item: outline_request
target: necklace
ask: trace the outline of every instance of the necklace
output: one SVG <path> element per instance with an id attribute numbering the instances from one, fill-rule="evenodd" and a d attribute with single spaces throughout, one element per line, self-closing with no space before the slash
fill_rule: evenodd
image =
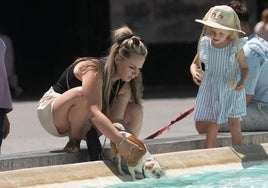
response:
<path id="1" fill-rule="evenodd" d="M 119 80 L 114 83 L 112 87 L 112 91 L 115 96 L 117 95 L 119 90 L 121 80 L 120 82 L 120 78 Z M 117 83 L 116 87 L 114 87 L 116 83 L 117 82 Z"/>
<path id="2" fill-rule="evenodd" d="M 112 92 L 113 96 L 111 96 L 112 104 L 111 109 L 112 111 L 115 104 L 116 99 L 119 91 L 120 87 L 121 80 L 119 78 L 119 80 L 114 83 L 112 88 Z M 117 83 L 116 87 L 114 87 L 116 83 L 117 82 Z"/>

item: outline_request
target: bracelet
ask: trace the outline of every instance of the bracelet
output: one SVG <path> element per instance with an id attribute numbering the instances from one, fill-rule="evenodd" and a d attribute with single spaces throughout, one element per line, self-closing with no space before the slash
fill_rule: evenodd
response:
<path id="1" fill-rule="evenodd" d="M 119 144 L 120 145 L 121 145 L 125 142 L 126 138 L 127 137 L 123 137 Z"/>

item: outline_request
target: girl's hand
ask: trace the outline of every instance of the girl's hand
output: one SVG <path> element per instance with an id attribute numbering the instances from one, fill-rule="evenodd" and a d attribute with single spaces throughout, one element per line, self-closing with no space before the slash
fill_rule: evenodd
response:
<path id="1" fill-rule="evenodd" d="M 200 85 L 201 84 L 202 76 L 203 78 L 203 73 L 201 71 L 203 70 L 194 70 L 192 73 L 192 77 L 194 82 L 196 85 Z"/>
<path id="2" fill-rule="evenodd" d="M 242 91 L 244 88 L 244 84 L 243 84 L 239 81 L 236 86 L 235 89 L 235 91 Z"/>
<path id="3" fill-rule="evenodd" d="M 201 83 L 201 79 L 202 81 L 204 71 L 201 68 L 200 70 L 199 61 L 198 54 L 196 54 L 194 58 L 190 67 L 190 72 L 192 76 L 193 80 L 196 85 L 200 85 Z"/>

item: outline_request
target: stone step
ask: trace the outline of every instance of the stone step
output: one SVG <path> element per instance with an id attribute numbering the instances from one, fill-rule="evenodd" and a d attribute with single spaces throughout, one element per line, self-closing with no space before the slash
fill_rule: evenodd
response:
<path id="1" fill-rule="evenodd" d="M 0 171 L 7 171 L 19 169 L 37 167 L 57 165 L 86 162 L 91 161 L 86 148 L 81 148 L 81 151 L 77 153 L 67 153 L 62 151 L 62 149 L 56 148 L 52 150 L 44 150 L 28 152 L 9 154 L 4 154 L 0 155 Z M 148 140 L 144 140 L 146 145 L 151 154 L 156 154 L 172 152 L 191 150 L 202 149 L 204 144 L 205 135 L 194 135 L 190 136 L 183 137 L 161 138 L 157 138 Z M 244 132 L 243 134 L 244 144 L 247 145 L 253 144 L 268 143 L 268 132 Z M 218 142 L 220 147 L 231 146 L 231 140 L 230 133 L 219 133 L 218 138 Z M 103 155 L 105 160 L 113 160 L 109 145 L 105 145 Z"/>

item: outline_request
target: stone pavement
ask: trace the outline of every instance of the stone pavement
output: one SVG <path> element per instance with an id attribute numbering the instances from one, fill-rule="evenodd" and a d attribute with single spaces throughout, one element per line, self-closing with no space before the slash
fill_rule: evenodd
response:
<path id="1" fill-rule="evenodd" d="M 132 184 L 132 178 L 128 173 L 123 176 L 119 176 L 116 166 L 114 162 L 107 160 L 102 161 L 84 162 L 61 165 L 48 166 L 37 168 L 27 168 L 16 170 L 0 172 L 0 183 L 1 187 L 10 188 L 26 187 L 29 188 L 62 188 L 85 187 L 113 187 L 112 185 L 120 184 L 121 185 L 116 187 L 133 187 L 136 185 L 140 185 L 139 182 Z M 209 174 L 222 172 L 225 171 L 235 170 L 238 172 L 244 168 L 254 167 L 256 165 L 262 165 L 268 158 L 267 154 L 268 150 L 268 144 L 261 144 L 257 145 L 248 145 L 237 147 L 228 147 L 214 148 L 203 150 L 196 150 L 158 154 L 154 155 L 154 157 L 164 169 L 167 176 L 168 177 L 190 174 L 209 172 Z M 199 180 L 193 179 L 191 185 L 197 184 Z M 155 180 L 150 180 L 146 183 L 152 186 L 151 182 Z M 213 187 L 213 182 L 209 182 L 209 187 Z M 238 173 L 238 177 L 240 177 L 242 173 Z M 183 175 L 181 179 L 186 178 Z M 268 187 L 264 185 L 260 187 Z M 144 181 L 141 182 L 144 186 Z M 137 176 L 141 177 L 139 173 Z M 180 179 L 177 183 L 179 184 Z M 121 184 L 127 182 L 123 185 Z M 197 185 L 196 187 L 201 187 Z"/>
<path id="2" fill-rule="evenodd" d="M 14 102 L 14 110 L 9 114 L 11 125 L 11 132 L 7 139 L 3 141 L 2 150 L 0 157 L 0 171 L 5 171 L 35 167 L 50 166 L 86 162 L 90 161 L 86 148 L 86 144 L 84 140 L 81 145 L 81 151 L 77 153 L 67 153 L 62 150 L 66 143 L 68 138 L 60 138 L 49 135 L 40 125 L 36 115 L 35 106 L 38 100 L 26 100 L 18 102 Z M 167 125 L 181 114 L 185 112 L 193 107 L 196 93 L 195 91 L 175 90 L 177 91 L 171 91 L 162 92 L 157 92 L 153 91 L 145 94 L 144 101 L 144 121 L 140 136 L 142 140 Z M 157 154 L 191 150 L 202 149 L 204 145 L 205 135 L 198 135 L 195 129 L 193 118 L 194 112 L 171 126 L 170 129 L 154 139 L 144 140 L 151 154 Z M 247 133 L 243 133 L 244 144 L 247 145 L 263 143 L 268 143 L 268 132 L 255 132 Z M 220 133 L 218 136 L 218 143 L 220 147 L 231 146 L 231 140 L 230 133 Z M 113 160 L 109 147 L 109 141 L 107 141 L 103 151 L 104 160 Z M 104 142 L 104 137 L 101 137 L 101 141 Z"/>
<path id="3" fill-rule="evenodd" d="M 11 125 L 10 133 L 6 140 L 3 141 L 2 148 L 2 154 L 12 154 L 16 153 L 34 151 L 52 149 L 62 149 L 67 142 L 68 138 L 62 137 L 64 138 L 55 137 L 47 133 L 41 126 L 37 118 L 35 107 L 37 100 L 27 100 L 23 101 L 14 101 L 13 104 L 14 110 L 8 114 Z M 196 91 L 192 88 L 169 90 L 171 89 L 156 88 L 158 89 L 151 89 L 147 92 L 145 92 L 144 99 L 144 121 L 140 136 L 141 140 L 145 138 L 166 125 L 167 125 L 173 120 L 177 118 L 179 114 L 183 113 L 193 107 Z M 194 127 L 193 112 L 185 118 L 171 126 L 170 130 L 168 130 L 156 138 L 167 138 L 185 136 L 198 135 Z M 83 140 L 80 147 L 86 146 L 86 144 Z M 102 142 L 104 139 L 102 136 Z"/>
<path id="4" fill-rule="evenodd" d="M 45 132 L 41 126 L 36 116 L 35 106 L 38 100 L 28 101 L 14 102 L 14 111 L 9 114 L 11 125 L 11 133 L 2 145 L 2 155 L 0 155 L 0 182 L 1 186 L 8 187 L 40 186 L 41 188 L 45 182 L 58 183 L 62 182 L 66 183 L 72 180 L 68 174 L 72 177 L 79 177 L 81 181 L 81 176 L 89 180 L 94 180 L 96 176 L 101 176 L 93 170 L 91 174 L 95 177 L 89 177 L 88 169 L 94 164 L 97 171 L 104 172 L 103 167 L 113 172 L 113 176 L 117 177 L 117 171 L 113 170 L 117 167 L 113 162 L 114 158 L 111 153 L 109 147 L 104 147 L 103 154 L 105 161 L 91 162 L 85 146 L 85 142 L 82 142 L 82 147 L 80 152 L 76 153 L 68 153 L 61 151 L 68 139 L 54 137 Z M 175 163 L 181 164 L 185 170 L 185 164 L 196 164 L 197 161 L 204 161 L 209 162 L 213 161 L 212 156 L 223 159 L 215 162 L 226 165 L 226 160 L 229 159 L 232 152 L 237 150 L 242 163 L 247 161 L 262 160 L 267 160 L 267 154 L 264 146 L 259 143 L 268 143 L 268 132 L 257 132 L 243 133 L 244 146 L 238 147 L 224 147 L 231 146 L 231 140 L 230 133 L 220 133 L 218 136 L 218 143 L 221 148 L 203 149 L 205 135 L 198 135 L 194 127 L 193 112 L 190 115 L 171 126 L 170 130 L 153 139 L 145 140 L 148 149 L 153 156 L 162 156 L 163 161 L 159 161 L 162 166 L 168 163 L 173 167 Z M 144 124 L 140 136 L 143 139 L 167 125 L 181 114 L 193 107 L 196 91 L 189 92 L 182 90 L 172 92 L 154 92 L 146 94 L 144 99 Z M 233 151 L 223 157 L 222 149 Z M 246 148 L 246 152 L 240 148 Z M 204 156 L 209 156 L 205 160 Z M 122 166 L 126 171 L 126 166 Z M 74 172 L 77 176 L 72 176 Z M 78 168 L 73 169 L 74 165 Z M 158 160 L 162 158 L 155 158 Z"/>

